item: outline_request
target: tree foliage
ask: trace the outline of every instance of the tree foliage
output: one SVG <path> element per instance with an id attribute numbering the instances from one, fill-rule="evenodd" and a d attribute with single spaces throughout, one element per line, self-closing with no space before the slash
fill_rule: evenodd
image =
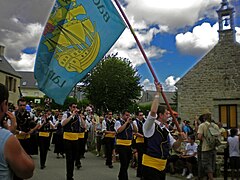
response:
<path id="1" fill-rule="evenodd" d="M 86 96 L 95 107 L 95 109 L 102 111 L 110 110 L 115 111 L 121 111 L 130 107 L 131 107 L 140 96 L 141 87 L 140 84 L 140 77 L 137 72 L 137 70 L 133 68 L 129 60 L 117 57 L 115 55 L 111 55 L 104 58 L 92 71 L 89 75 L 84 81 L 85 87 L 83 90 L 85 92 Z"/>

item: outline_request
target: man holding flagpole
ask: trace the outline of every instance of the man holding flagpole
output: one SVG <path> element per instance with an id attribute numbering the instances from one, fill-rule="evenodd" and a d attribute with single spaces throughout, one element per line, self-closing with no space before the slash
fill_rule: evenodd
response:
<path id="1" fill-rule="evenodd" d="M 161 83 L 155 82 L 157 92 L 152 103 L 151 110 L 148 116 L 146 121 L 143 126 L 143 132 L 145 137 L 146 149 L 145 154 L 144 152 L 142 160 L 143 170 L 143 176 L 144 180 L 164 180 L 166 177 L 166 165 L 169 154 L 170 147 L 174 148 L 174 149 L 178 148 L 181 144 L 183 138 L 180 138 L 176 141 L 169 132 L 165 125 L 166 121 L 167 123 L 168 113 L 167 108 L 163 106 L 159 106 L 159 101 L 162 89 Z"/>

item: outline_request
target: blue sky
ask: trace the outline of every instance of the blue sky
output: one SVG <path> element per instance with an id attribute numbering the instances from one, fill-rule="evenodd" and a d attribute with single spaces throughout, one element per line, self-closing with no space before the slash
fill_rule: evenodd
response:
<path id="1" fill-rule="evenodd" d="M 220 8 L 222 0 L 124 0 L 120 0 L 121 4 L 124 5 L 123 9 L 132 25 L 147 55 L 160 82 L 163 84 L 166 91 L 173 91 L 175 82 L 179 80 L 192 66 L 198 62 L 201 57 L 209 51 L 218 41 L 218 32 L 217 15 L 216 10 Z M 0 44 L 6 47 L 5 55 L 9 61 L 16 70 L 29 71 L 33 70 L 38 43 L 50 11 L 55 0 L 9 0 L 0 2 Z M 127 28 L 108 53 L 114 53 L 118 52 L 118 56 L 129 59 L 136 68 L 141 76 L 141 82 L 145 89 L 155 89 L 153 85 L 153 78 L 128 28 Z M 235 9 L 236 40 L 240 43 L 240 0 L 230 0 L 229 2 Z"/>

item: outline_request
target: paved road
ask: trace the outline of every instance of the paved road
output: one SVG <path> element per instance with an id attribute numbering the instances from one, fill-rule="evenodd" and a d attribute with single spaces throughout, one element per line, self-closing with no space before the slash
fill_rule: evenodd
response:
<path id="1" fill-rule="evenodd" d="M 79 170 L 74 169 L 74 179 L 77 180 L 117 180 L 117 176 L 119 169 L 119 163 L 117 162 L 113 164 L 114 168 L 113 169 L 109 169 L 108 167 L 104 165 L 105 161 L 102 157 L 97 157 L 92 153 L 89 152 L 85 154 L 86 158 L 82 160 L 82 165 L 83 167 Z M 49 151 L 45 169 L 43 170 L 40 169 L 39 160 L 39 156 L 33 156 L 35 163 L 36 168 L 35 169 L 34 176 L 28 180 L 65 180 L 65 159 L 61 158 L 57 159 L 55 154 L 53 152 L 54 147 L 51 147 L 52 151 Z M 129 176 L 129 180 L 139 180 L 139 178 L 136 178 L 135 175 L 136 173 L 134 169 L 130 168 L 129 168 L 128 172 Z M 174 176 L 169 176 L 168 175 L 167 180 L 173 180 L 184 179 L 186 178 L 172 177 Z"/>

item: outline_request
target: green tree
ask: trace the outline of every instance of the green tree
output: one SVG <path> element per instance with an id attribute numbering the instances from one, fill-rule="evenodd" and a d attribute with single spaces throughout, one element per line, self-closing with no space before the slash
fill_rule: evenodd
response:
<path id="1" fill-rule="evenodd" d="M 131 63 L 128 59 L 116 57 L 116 55 L 111 55 L 104 58 L 92 71 L 87 77 L 84 82 L 85 86 L 82 90 L 85 92 L 86 96 L 89 100 L 95 107 L 95 109 L 99 109 L 101 111 L 111 110 L 114 111 L 122 111 L 123 109 L 127 109 L 133 105 L 135 101 L 140 97 L 141 86 L 140 85 L 140 77 L 138 74 L 136 69 L 132 67 Z"/>

